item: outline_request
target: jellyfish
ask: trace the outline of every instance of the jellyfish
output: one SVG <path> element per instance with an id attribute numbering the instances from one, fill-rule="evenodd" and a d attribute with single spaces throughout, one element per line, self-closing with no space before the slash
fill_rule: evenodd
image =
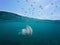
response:
<path id="1" fill-rule="evenodd" d="M 26 29 L 27 33 L 28 34 L 32 35 L 32 28 L 31 27 L 27 25 Z"/>
<path id="2" fill-rule="evenodd" d="M 22 35 L 25 35 L 27 33 L 26 29 L 22 29 Z"/>
<path id="3" fill-rule="evenodd" d="M 31 26 L 27 25 L 26 28 L 22 29 L 22 31 L 17 34 L 21 35 L 19 34 L 26 35 L 32 35 L 32 30 Z"/>

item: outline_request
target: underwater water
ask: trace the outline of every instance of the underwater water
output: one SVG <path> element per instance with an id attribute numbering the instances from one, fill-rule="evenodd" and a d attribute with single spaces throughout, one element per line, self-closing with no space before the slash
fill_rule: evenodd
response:
<path id="1" fill-rule="evenodd" d="M 36 19 L 25 17 L 19 16 L 16 14 L 11 13 L 7 12 L 0 11 L 0 45 L 60 45 L 60 20 L 42 20 Z M 27 25 L 31 26 L 33 33 L 32 31 L 32 35 L 25 35 L 19 34 L 18 35 L 19 31 L 20 33 L 23 28 L 26 28 Z"/>

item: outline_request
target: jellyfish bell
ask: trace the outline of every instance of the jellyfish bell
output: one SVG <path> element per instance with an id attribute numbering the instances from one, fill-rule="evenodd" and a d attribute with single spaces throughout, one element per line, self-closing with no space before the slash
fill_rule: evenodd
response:
<path id="1" fill-rule="evenodd" d="M 27 34 L 26 29 L 22 29 L 22 31 L 18 32 L 18 35 L 26 35 Z"/>
<path id="2" fill-rule="evenodd" d="M 22 35 L 26 35 L 26 29 L 22 29 Z"/>
<path id="3" fill-rule="evenodd" d="M 27 34 L 32 35 L 32 28 L 31 27 L 27 25 L 26 27 L 27 33 Z"/>
<path id="4" fill-rule="evenodd" d="M 22 31 L 17 34 L 21 35 L 19 34 L 24 35 L 32 35 L 32 28 L 31 27 L 27 25 L 26 28 L 22 29 Z"/>

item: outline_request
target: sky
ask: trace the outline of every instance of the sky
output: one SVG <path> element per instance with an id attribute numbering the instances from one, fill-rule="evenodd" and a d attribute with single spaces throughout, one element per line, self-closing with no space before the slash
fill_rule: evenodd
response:
<path id="1" fill-rule="evenodd" d="M 5 11 L 15 13 L 19 15 L 25 16 L 33 18 L 41 19 L 54 20 L 60 20 L 60 0 L 0 0 L 0 11 Z"/>

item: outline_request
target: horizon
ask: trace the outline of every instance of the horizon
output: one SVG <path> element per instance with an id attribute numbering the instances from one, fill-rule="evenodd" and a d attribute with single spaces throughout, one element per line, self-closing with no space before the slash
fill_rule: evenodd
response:
<path id="1" fill-rule="evenodd" d="M 56 20 L 45 19 L 41 19 L 33 17 L 26 16 L 20 15 L 16 13 L 5 11 L 0 11 L 0 12 L 9 13 L 16 14 L 17 16 L 21 16 L 27 18 L 35 19 L 40 20 L 47 20 L 54 21 Z M 57 21 L 58 21 L 58 20 L 57 19 Z"/>

